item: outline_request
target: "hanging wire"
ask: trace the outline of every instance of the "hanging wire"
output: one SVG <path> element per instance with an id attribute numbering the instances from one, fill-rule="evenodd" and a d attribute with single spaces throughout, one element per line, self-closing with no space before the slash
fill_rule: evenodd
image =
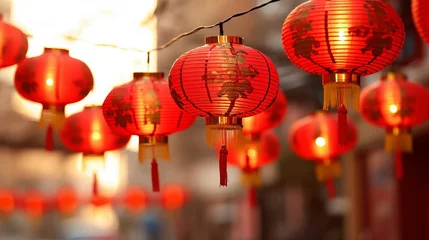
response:
<path id="1" fill-rule="evenodd" d="M 191 35 L 200 31 L 204 29 L 210 29 L 219 26 L 220 35 L 223 35 L 223 24 L 228 22 L 233 19 L 247 14 L 256 10 L 264 7 L 272 3 L 278 2 L 281 0 L 271 0 L 269 1 L 254 7 L 248 10 L 243 12 L 237 13 L 229 17 L 224 20 L 217 23 L 211 25 L 201 26 L 195 28 L 190 31 L 182 33 L 173 38 L 166 43 L 158 47 L 154 48 L 150 50 L 143 50 L 135 48 L 128 48 L 122 47 L 112 44 L 92 43 L 88 41 L 71 36 L 66 36 L 65 39 L 71 41 L 80 41 L 92 45 L 102 47 L 106 47 L 119 49 L 129 51 L 133 51 L 145 53 L 148 53 L 165 49 L 177 41 L 184 37 Z M 31 38 L 34 36 L 27 34 L 28 37 Z"/>

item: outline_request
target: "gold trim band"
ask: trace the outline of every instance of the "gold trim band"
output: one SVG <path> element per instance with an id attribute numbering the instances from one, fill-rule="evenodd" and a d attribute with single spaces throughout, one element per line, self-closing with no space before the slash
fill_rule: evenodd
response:
<path id="1" fill-rule="evenodd" d="M 206 117 L 206 125 L 237 125 L 242 126 L 242 118 L 235 117 L 217 116 Z"/>
<path id="2" fill-rule="evenodd" d="M 151 77 L 161 79 L 165 78 L 164 77 L 164 73 L 162 72 L 134 72 L 133 75 L 134 79 L 146 77 Z"/>
<path id="3" fill-rule="evenodd" d="M 408 81 L 407 77 L 404 74 L 396 72 L 388 72 L 388 73 L 384 75 L 381 77 L 381 81 Z"/>
<path id="4" fill-rule="evenodd" d="M 243 44 L 243 39 L 242 37 L 234 36 L 225 36 L 221 35 L 223 36 L 211 36 L 206 38 L 205 42 L 206 44 L 219 43 L 230 43 L 239 44 Z"/>
<path id="5" fill-rule="evenodd" d="M 360 76 L 354 74 L 342 73 L 336 73 L 332 74 L 326 74 L 322 76 L 322 84 L 324 85 L 328 83 L 351 83 L 356 84 L 360 86 Z"/>
<path id="6" fill-rule="evenodd" d="M 60 48 L 44 48 L 44 51 L 47 52 L 58 54 L 67 54 L 67 55 L 69 54 L 69 50 L 68 49 Z"/>
<path id="7" fill-rule="evenodd" d="M 139 136 L 139 144 L 142 145 L 149 145 L 164 144 L 168 144 L 168 137 L 166 136 Z"/>

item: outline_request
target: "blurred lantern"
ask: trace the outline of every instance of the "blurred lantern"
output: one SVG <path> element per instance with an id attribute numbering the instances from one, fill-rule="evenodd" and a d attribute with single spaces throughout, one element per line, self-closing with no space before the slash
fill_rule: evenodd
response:
<path id="1" fill-rule="evenodd" d="M 59 212 L 64 215 L 68 215 L 72 213 L 76 210 L 78 203 L 78 199 L 77 194 L 73 188 L 61 188 L 58 192 L 56 198 L 56 202 Z"/>
<path id="2" fill-rule="evenodd" d="M 125 204 L 128 211 L 134 213 L 139 213 L 141 212 L 145 209 L 146 205 L 146 197 L 145 193 L 143 189 L 138 187 L 132 187 L 126 190 L 124 197 L 124 204 Z"/>
<path id="3" fill-rule="evenodd" d="M 66 105 L 72 103 L 79 101 L 86 97 L 93 87 L 93 77 L 90 70 L 85 63 L 69 56 L 69 51 L 64 49 L 46 48 L 42 55 L 24 60 L 19 64 L 15 74 L 15 86 L 19 94 L 23 97 L 31 101 L 41 103 L 43 107 L 40 119 L 39 126 L 44 128 L 47 127 L 46 150 L 52 150 L 53 146 L 52 131 L 54 129 L 58 130 L 62 128 L 65 119 L 64 110 Z"/>
<path id="4" fill-rule="evenodd" d="M 169 184 L 164 187 L 161 193 L 161 202 L 164 207 L 168 210 L 174 211 L 177 210 L 181 209 L 184 205 L 186 200 L 186 196 L 185 189 L 181 186 L 177 184 Z"/>
<path id="5" fill-rule="evenodd" d="M 232 36 L 215 36 L 206 38 L 206 45 L 186 52 L 176 60 L 171 69 L 169 79 L 169 83 L 171 94 L 177 105 L 186 112 L 206 118 L 206 125 L 207 145 L 212 146 L 221 138 L 222 145 L 219 162 L 220 174 L 220 186 L 227 186 L 227 173 L 226 166 L 228 152 L 227 148 L 228 142 L 234 141 L 242 135 L 242 118 L 252 116 L 262 112 L 271 106 L 278 92 L 279 86 L 279 78 L 276 68 L 269 58 L 257 50 L 243 45 L 243 38 Z"/>
<path id="6" fill-rule="evenodd" d="M 259 172 L 260 168 L 273 162 L 280 156 L 280 143 L 275 133 L 269 130 L 261 133 L 257 141 L 251 140 L 246 140 L 242 143 L 236 146 L 232 145 L 229 150 L 229 154 L 228 163 L 229 163 L 242 169 L 242 181 L 244 185 L 249 187 L 249 198 L 251 206 L 256 206 L 256 195 L 255 188 L 261 184 L 260 174 Z"/>
<path id="7" fill-rule="evenodd" d="M 91 202 L 92 206 L 97 207 L 103 207 L 111 203 L 111 198 L 98 194 L 96 195 L 92 195 L 91 200 Z"/>
<path id="8" fill-rule="evenodd" d="M 139 159 L 142 163 L 143 159 L 152 158 L 152 179 L 153 191 L 159 191 L 159 178 L 157 158 L 170 159 L 168 147 L 168 135 L 184 130 L 192 125 L 196 121 L 194 117 L 182 111 L 177 107 L 169 93 L 167 80 L 164 78 L 164 74 L 159 72 L 153 73 L 146 72 L 144 73 L 134 73 L 134 80 L 130 82 L 113 89 L 106 98 L 103 104 L 103 112 L 107 123 L 114 132 L 139 135 Z"/>
<path id="9" fill-rule="evenodd" d="M 426 15 L 429 9 L 429 2 L 425 0 L 412 0 L 411 3 L 413 20 L 417 30 L 422 39 L 428 44 L 429 44 L 429 20 Z"/>
<path id="10" fill-rule="evenodd" d="M 345 134 L 347 114 L 347 108 L 359 109 L 360 76 L 366 76 L 380 71 L 394 61 L 400 53 L 405 39 L 405 32 L 403 22 L 397 13 L 389 4 L 382 0 L 310 0 L 300 5 L 291 12 L 284 22 L 282 33 L 282 41 L 286 54 L 294 64 L 303 70 L 313 74 L 322 75 L 322 82 L 324 89 L 324 103 L 323 109 L 327 110 L 332 107 L 338 107 L 339 143 L 346 144 L 347 138 Z"/>
<path id="11" fill-rule="evenodd" d="M 242 119 L 243 127 L 243 135 L 251 135 L 257 137 L 261 133 L 269 129 L 276 127 L 281 124 L 286 114 L 287 106 L 287 100 L 284 92 L 280 90 L 278 93 L 276 98 L 272 105 L 265 111 L 256 115 L 251 117 L 247 117 Z"/>
<path id="12" fill-rule="evenodd" d="M 429 118 L 429 94 L 427 90 L 419 84 L 407 81 L 406 76 L 399 73 L 390 72 L 382 77 L 380 81 L 376 82 L 364 89 L 361 96 L 361 112 L 364 119 L 377 126 L 386 128 L 385 143 L 385 150 L 391 152 L 395 152 L 395 156 L 396 174 L 398 178 L 403 178 L 402 159 L 402 152 L 412 152 L 412 142 L 411 127 L 424 123 Z"/>
<path id="13" fill-rule="evenodd" d="M 14 211 L 15 205 L 15 201 L 14 196 L 11 191 L 6 190 L 2 189 L 4 190 L 0 190 L 0 212 L 5 215 L 9 215 L 10 214 Z"/>
<path id="14" fill-rule="evenodd" d="M 70 116 L 65 120 L 64 127 L 60 133 L 61 142 L 69 149 L 78 152 L 82 152 L 82 170 L 94 174 L 93 191 L 94 196 L 98 195 L 97 173 L 103 170 L 105 164 L 104 153 L 108 151 L 115 150 L 125 147 L 130 138 L 130 135 L 122 135 L 114 132 L 107 124 L 103 116 L 102 107 L 100 106 L 86 106 L 83 111 Z"/>
<path id="15" fill-rule="evenodd" d="M 24 59 L 28 50 L 28 43 L 27 36 L 19 29 L 11 25 L 4 22 L 2 15 L 0 12 L 0 68 L 8 67 L 17 63 Z"/>
<path id="16" fill-rule="evenodd" d="M 326 183 L 330 197 L 334 197 L 335 195 L 334 178 L 341 176 L 341 167 L 338 161 L 336 161 L 338 157 L 354 148 L 357 141 L 357 135 L 355 125 L 350 121 L 348 122 L 346 135 L 347 139 L 347 145 L 338 145 L 338 124 L 337 120 L 334 116 L 323 111 L 319 111 L 311 115 L 299 120 L 292 125 L 289 135 L 289 140 L 292 150 L 300 157 L 306 160 L 317 161 L 316 172 L 316 176 L 318 181 Z"/>
<path id="17" fill-rule="evenodd" d="M 24 201 L 25 206 L 25 210 L 28 216 L 33 220 L 39 220 L 43 215 L 46 210 L 45 200 L 43 195 L 40 192 L 36 191 L 31 191 L 26 194 Z"/>

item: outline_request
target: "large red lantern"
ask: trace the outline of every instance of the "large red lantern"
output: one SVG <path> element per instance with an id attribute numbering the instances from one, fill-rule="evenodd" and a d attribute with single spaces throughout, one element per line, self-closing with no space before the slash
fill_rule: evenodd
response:
<path id="1" fill-rule="evenodd" d="M 19 29 L 3 21 L 3 17 L 0 12 L 0 68 L 8 67 L 17 63 L 24 59 L 28 50 L 28 40 L 26 35 Z"/>
<path id="2" fill-rule="evenodd" d="M 52 129 L 58 130 L 62 128 L 65 119 L 64 110 L 66 105 L 72 103 L 79 101 L 86 97 L 93 87 L 93 77 L 91 71 L 85 63 L 69 56 L 69 51 L 64 49 L 45 48 L 44 53 L 39 56 L 25 59 L 19 64 L 15 74 L 15 86 L 19 94 L 23 97 L 31 101 L 41 103 L 43 107 L 39 123 L 40 127 L 47 127 L 46 149 L 51 151 L 53 146 L 52 137 Z"/>
<path id="3" fill-rule="evenodd" d="M 82 167 L 84 171 L 91 171 L 94 175 L 94 195 L 97 195 L 97 172 L 104 169 L 104 153 L 108 151 L 119 149 L 125 147 L 130 139 L 130 135 L 124 135 L 116 133 L 108 126 L 104 118 L 101 106 L 86 106 L 84 110 L 68 117 L 65 121 L 64 126 L 60 133 L 60 137 L 64 145 L 69 149 L 76 152 L 82 152 Z"/>
<path id="4" fill-rule="evenodd" d="M 429 44 L 429 20 L 426 15 L 428 13 L 429 9 L 429 3 L 425 0 L 412 0 L 411 3 L 413 20 L 417 30 L 422 39 L 428 44 Z"/>
<path id="5" fill-rule="evenodd" d="M 385 144 L 385 150 L 391 152 L 395 152 L 396 175 L 400 179 L 403 175 L 402 163 L 401 156 L 401 152 L 412 152 L 412 142 L 411 127 L 424 123 L 429 117 L 429 93 L 425 88 L 419 84 L 407 81 L 406 77 L 399 73 L 390 72 L 382 77 L 381 80 L 369 86 L 362 91 L 361 100 L 361 113 L 364 119 L 373 124 L 382 127 L 386 129 Z"/>
<path id="6" fill-rule="evenodd" d="M 159 181 L 158 166 L 156 160 L 157 158 L 170 159 L 168 148 L 168 135 L 184 130 L 192 125 L 195 121 L 195 117 L 183 112 L 175 103 L 169 92 L 167 80 L 164 78 L 164 74 L 159 72 L 155 73 L 134 73 L 134 80 L 130 82 L 113 89 L 106 98 L 103 104 L 103 111 L 107 124 L 115 131 L 119 133 L 126 133 L 139 136 L 139 160 L 142 161 L 147 158 L 152 159 L 152 182 L 154 191 L 159 191 Z"/>
<path id="7" fill-rule="evenodd" d="M 382 0 L 310 0 L 300 5 L 291 12 L 284 22 L 282 33 L 282 41 L 286 54 L 293 63 L 303 70 L 313 74 L 321 75 L 324 92 L 324 100 L 323 109 L 327 110 L 332 107 L 338 107 L 340 132 L 339 143 L 344 145 L 347 138 L 343 133 L 345 129 L 347 109 L 359 109 L 360 76 L 366 76 L 380 71 L 394 61 L 400 53 L 405 39 L 405 32 L 403 23 L 400 17 L 390 5 Z"/>
<path id="8" fill-rule="evenodd" d="M 257 137 L 260 133 L 278 126 L 283 120 L 286 114 L 287 106 L 287 100 L 285 95 L 283 91 L 279 90 L 278 94 L 275 100 L 271 106 L 265 111 L 254 116 L 243 118 L 242 122 L 243 124 L 243 135 L 251 135 Z"/>
<path id="9" fill-rule="evenodd" d="M 257 50 L 243 45 L 243 38 L 232 36 L 215 36 L 206 38 L 206 45 L 186 52 L 176 60 L 171 69 L 169 77 L 170 90 L 172 96 L 179 107 L 190 114 L 206 118 L 206 125 L 207 145 L 212 146 L 221 139 L 223 145 L 220 156 L 220 186 L 227 186 L 226 158 L 228 153 L 227 143 L 241 137 L 242 125 L 242 118 L 255 115 L 267 109 L 274 101 L 279 89 L 279 78 L 276 68 L 269 58 Z"/>
<path id="10" fill-rule="evenodd" d="M 311 115 L 299 120 L 292 125 L 289 135 L 289 140 L 292 150 L 300 157 L 306 160 L 311 160 L 317 162 L 316 171 L 316 176 L 319 182 L 325 182 L 328 188 L 328 191 L 331 197 L 335 195 L 335 189 L 333 183 L 334 178 L 341 176 L 341 167 L 337 160 L 337 158 L 354 148 L 357 141 L 357 133 L 354 124 L 350 121 L 348 122 L 346 135 L 347 139 L 347 144 L 343 145 L 338 144 L 338 124 L 337 120 L 334 116 L 323 111 L 319 111 Z"/>

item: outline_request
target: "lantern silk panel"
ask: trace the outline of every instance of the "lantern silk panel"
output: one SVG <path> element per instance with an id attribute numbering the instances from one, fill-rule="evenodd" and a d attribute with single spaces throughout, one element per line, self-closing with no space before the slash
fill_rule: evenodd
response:
<path id="1" fill-rule="evenodd" d="M 26 35 L 22 31 L 15 27 L 3 21 L 3 18 L 0 12 L 0 68 L 8 67 L 17 63 L 24 59 L 28 50 L 28 40 Z"/>

